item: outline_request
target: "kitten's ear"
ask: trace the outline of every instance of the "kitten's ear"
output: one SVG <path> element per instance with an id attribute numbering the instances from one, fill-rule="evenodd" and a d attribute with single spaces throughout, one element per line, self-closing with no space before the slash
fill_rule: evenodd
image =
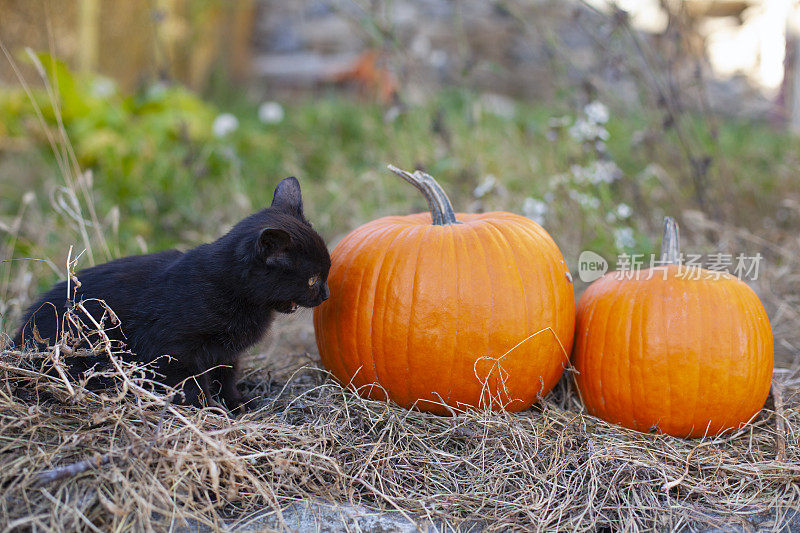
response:
<path id="1" fill-rule="evenodd" d="M 275 228 L 264 228 L 260 233 L 257 242 L 257 252 L 263 257 L 267 257 L 286 249 L 290 242 L 290 234 L 284 230 Z"/>
<path id="2" fill-rule="evenodd" d="M 300 185 L 298 181 L 295 177 L 289 177 L 282 180 L 276 187 L 273 200 L 271 206 L 282 209 L 302 218 L 303 216 L 303 206 Z"/>

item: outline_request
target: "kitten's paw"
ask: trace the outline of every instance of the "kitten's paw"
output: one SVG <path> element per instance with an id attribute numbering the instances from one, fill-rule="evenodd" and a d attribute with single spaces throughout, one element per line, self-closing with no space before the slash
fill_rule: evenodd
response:
<path id="1" fill-rule="evenodd" d="M 231 408 L 231 412 L 237 415 L 240 415 L 245 413 L 249 411 L 249 407 L 247 402 L 242 401 L 237 405 L 236 406 Z"/>
<path id="2" fill-rule="evenodd" d="M 237 394 L 230 394 L 223 397 L 223 401 L 230 412 L 236 414 L 241 414 L 245 413 L 248 409 L 247 404 L 243 399 L 242 395 L 237 390 Z"/>

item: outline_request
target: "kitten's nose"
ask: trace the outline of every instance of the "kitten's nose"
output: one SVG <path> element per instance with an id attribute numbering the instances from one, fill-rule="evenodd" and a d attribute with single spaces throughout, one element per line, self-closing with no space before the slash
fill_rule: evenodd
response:
<path id="1" fill-rule="evenodd" d="M 325 282 L 322 287 L 320 293 L 321 302 L 322 301 L 324 301 L 328 299 L 330 295 L 329 290 L 327 283 L 328 282 Z"/>

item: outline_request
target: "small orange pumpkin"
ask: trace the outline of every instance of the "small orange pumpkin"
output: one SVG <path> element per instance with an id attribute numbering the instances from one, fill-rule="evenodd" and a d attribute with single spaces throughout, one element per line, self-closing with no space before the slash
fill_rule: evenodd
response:
<path id="1" fill-rule="evenodd" d="M 738 428 L 762 408 L 769 391 L 773 367 L 773 337 L 768 317 L 758 297 L 744 282 L 729 274 L 682 266 L 680 260 L 677 223 L 667 216 L 662 244 L 661 266 L 638 272 L 611 272 L 592 284 L 579 299 L 573 361 L 577 373 L 576 382 L 586 409 L 592 414 L 610 422 L 641 431 L 658 431 L 680 437 L 697 437 L 722 433 Z"/>
<path id="2" fill-rule="evenodd" d="M 431 213 L 379 218 L 352 231 L 334 248 L 328 281 L 331 297 L 314 310 L 314 325 L 322 363 L 339 381 L 374 399 L 389 399 L 402 406 L 445 415 L 460 409 L 487 408 L 515 411 L 526 409 L 555 385 L 568 361 L 574 330 L 574 295 L 571 277 L 559 249 L 544 229 L 528 218 L 510 213 L 455 214 L 446 195 L 431 176 L 418 171 L 413 174 L 389 167 L 425 194 Z"/>

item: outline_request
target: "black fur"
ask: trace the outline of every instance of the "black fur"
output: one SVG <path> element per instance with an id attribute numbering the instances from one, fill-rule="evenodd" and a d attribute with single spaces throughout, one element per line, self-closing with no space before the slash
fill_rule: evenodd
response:
<path id="1" fill-rule="evenodd" d="M 327 277 L 330 266 L 330 257 L 326 245 L 304 217 L 299 183 L 292 177 L 279 182 L 271 206 L 243 219 L 229 232 L 217 240 L 182 253 L 176 250 L 122 258 L 81 271 L 78 275 L 80 286 L 75 295 L 97 320 L 102 314 L 101 304 L 91 299 L 103 300 L 121 320 L 121 327 L 108 330 L 109 337 L 124 344 L 135 361 L 153 364 L 162 381 L 171 387 L 183 382 L 184 402 L 198 406 L 211 403 L 212 390 L 218 392 L 229 409 L 239 408 L 243 399 L 236 388 L 237 359 L 240 354 L 259 340 L 269 327 L 275 311 L 289 313 L 298 306 L 314 308 L 328 297 Z M 66 282 L 60 282 L 30 307 L 14 340 L 15 346 L 53 344 L 61 337 L 60 325 L 68 303 Z M 71 363 L 71 373 L 76 374 L 90 366 L 84 358 Z M 34 325 L 39 335 L 39 344 L 34 339 Z M 308 284 L 316 275 L 319 280 L 313 285 Z"/>

